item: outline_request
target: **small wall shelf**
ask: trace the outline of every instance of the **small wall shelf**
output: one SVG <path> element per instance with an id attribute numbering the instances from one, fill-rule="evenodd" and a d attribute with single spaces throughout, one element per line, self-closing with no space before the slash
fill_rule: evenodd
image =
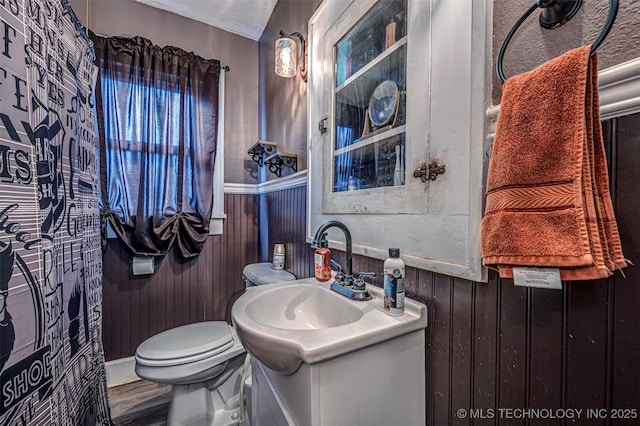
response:
<path id="1" fill-rule="evenodd" d="M 298 154 L 279 152 L 277 150 L 277 143 L 268 141 L 258 140 L 247 152 L 260 167 L 267 166 L 269 171 L 281 178 L 283 166 L 290 168 L 295 172 L 297 171 Z"/>
<path id="2" fill-rule="evenodd" d="M 256 162 L 260 166 L 264 166 L 264 159 L 265 155 L 269 156 L 276 152 L 277 148 L 277 144 L 275 142 L 263 141 L 259 140 L 248 150 L 248 154 L 252 157 L 252 160 Z"/>

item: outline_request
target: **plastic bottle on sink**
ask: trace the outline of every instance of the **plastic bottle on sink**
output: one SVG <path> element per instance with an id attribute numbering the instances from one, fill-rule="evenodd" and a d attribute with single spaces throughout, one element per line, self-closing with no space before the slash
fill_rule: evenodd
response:
<path id="1" fill-rule="evenodd" d="M 314 261 L 315 277 L 318 281 L 325 282 L 331 279 L 331 267 L 330 263 L 331 259 L 331 252 L 328 247 L 328 242 L 323 235 L 320 241 L 319 246 L 315 251 L 314 256 Z"/>
<path id="2" fill-rule="evenodd" d="M 384 310 L 388 315 L 395 316 L 399 316 L 404 314 L 405 280 L 405 266 L 404 262 L 400 257 L 400 248 L 389 248 L 389 256 L 384 262 Z"/>

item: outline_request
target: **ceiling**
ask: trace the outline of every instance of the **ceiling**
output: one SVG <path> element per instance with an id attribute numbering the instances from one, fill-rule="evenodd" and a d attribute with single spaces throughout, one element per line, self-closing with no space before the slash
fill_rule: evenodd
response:
<path id="1" fill-rule="evenodd" d="M 141 3 L 174 13 L 254 40 L 259 40 L 278 0 L 156 0 L 135 0 Z"/>

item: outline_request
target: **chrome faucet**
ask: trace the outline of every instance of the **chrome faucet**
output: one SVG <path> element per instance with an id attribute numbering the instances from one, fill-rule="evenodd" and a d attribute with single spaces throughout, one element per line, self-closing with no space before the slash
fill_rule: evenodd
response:
<path id="1" fill-rule="evenodd" d="M 338 228 L 344 232 L 346 243 L 346 264 L 343 273 L 338 264 L 338 271 L 335 282 L 331 284 L 331 288 L 347 297 L 356 300 L 368 300 L 372 296 L 366 288 L 363 277 L 368 276 L 376 276 L 376 273 L 359 272 L 354 279 L 352 268 L 352 239 L 351 234 L 346 225 L 338 221 L 332 220 L 320 226 L 316 232 L 311 246 L 315 248 L 319 247 L 321 242 L 326 240 L 326 232 L 329 228 L 334 227 Z M 337 265 L 337 263 L 332 261 L 332 264 Z"/>

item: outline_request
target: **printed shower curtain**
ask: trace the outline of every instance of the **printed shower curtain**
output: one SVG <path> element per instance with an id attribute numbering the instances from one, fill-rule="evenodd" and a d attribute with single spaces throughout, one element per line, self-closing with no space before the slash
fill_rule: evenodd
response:
<path id="1" fill-rule="evenodd" d="M 95 80 L 92 51 L 81 30 L 76 29 L 75 17 L 64 0 L 0 0 L 0 360 L 0 425 L 97 425 L 110 424 L 101 331 L 102 267 L 98 202 L 97 146 L 94 128 L 93 91 Z"/>

